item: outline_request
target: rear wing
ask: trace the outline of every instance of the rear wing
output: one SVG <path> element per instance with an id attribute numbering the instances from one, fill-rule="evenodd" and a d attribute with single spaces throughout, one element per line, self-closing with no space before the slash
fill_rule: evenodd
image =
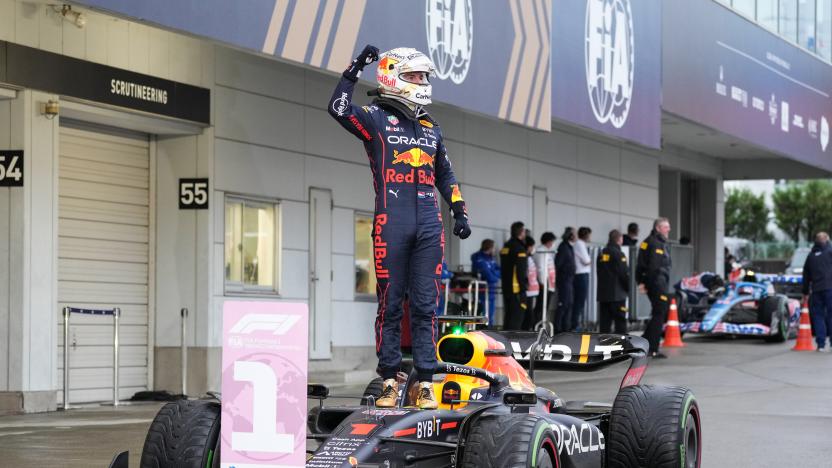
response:
<path id="1" fill-rule="evenodd" d="M 638 384 L 647 366 L 648 341 L 638 336 L 590 333 L 560 333 L 550 337 L 543 328 L 538 332 L 506 331 L 502 332 L 481 331 L 485 334 L 504 345 L 504 350 L 488 350 L 486 354 L 498 354 L 509 355 L 528 370 L 532 378 L 535 369 L 550 370 L 585 371 L 594 371 L 622 361 L 631 360 L 630 367 L 622 382 L 621 388 Z"/>

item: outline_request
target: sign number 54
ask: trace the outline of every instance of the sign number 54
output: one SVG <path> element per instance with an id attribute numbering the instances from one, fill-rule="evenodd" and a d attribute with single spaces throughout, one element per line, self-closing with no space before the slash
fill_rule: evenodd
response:
<path id="1" fill-rule="evenodd" d="M 179 180 L 179 209 L 207 209 L 208 205 L 209 195 L 208 191 L 209 183 L 207 178 L 187 179 L 184 178 Z"/>
<path id="2" fill-rule="evenodd" d="M 18 187 L 24 185 L 23 168 L 23 151 L 0 151 L 0 187 Z"/>

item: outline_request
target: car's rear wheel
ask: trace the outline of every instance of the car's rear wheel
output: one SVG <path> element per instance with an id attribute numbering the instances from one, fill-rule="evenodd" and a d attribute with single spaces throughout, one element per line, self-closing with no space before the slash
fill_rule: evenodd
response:
<path id="1" fill-rule="evenodd" d="M 219 468 L 219 459 L 218 446 L 220 430 L 220 404 L 214 401 L 196 400 L 183 400 L 169 403 L 162 407 L 152 422 L 145 440 L 140 463 L 140 468 Z"/>
<path id="2" fill-rule="evenodd" d="M 701 464 L 701 427 L 698 405 L 692 391 L 683 387 L 668 387 L 648 385 L 629 386 L 620 390 L 615 400 L 610 418 L 607 451 L 607 467 L 612 468 L 699 468 Z"/>
<path id="3" fill-rule="evenodd" d="M 774 333 L 766 337 L 766 340 L 770 342 L 783 342 L 788 339 L 789 329 L 787 302 L 785 297 L 778 296 L 770 296 L 765 298 L 760 306 L 758 315 L 759 323 L 770 326 L 774 325 L 772 331 Z M 777 324 L 772 323 L 776 317 Z"/>
<path id="4" fill-rule="evenodd" d="M 542 468 L 555 468 L 560 466 L 558 462 L 555 436 L 546 420 L 538 416 L 530 414 L 504 414 L 479 417 L 473 422 L 465 444 L 462 464 L 462 468 L 527 468 L 531 467 Z"/>

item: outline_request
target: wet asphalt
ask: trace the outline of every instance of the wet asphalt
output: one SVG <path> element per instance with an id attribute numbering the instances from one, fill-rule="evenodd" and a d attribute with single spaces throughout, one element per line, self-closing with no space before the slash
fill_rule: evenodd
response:
<path id="1" fill-rule="evenodd" d="M 832 353 L 790 352 L 793 341 L 783 344 L 769 344 L 757 339 L 686 337 L 687 348 L 668 350 L 669 359 L 652 361 L 642 382 L 647 383 L 688 386 L 695 393 L 701 409 L 703 432 L 703 467 L 832 467 Z M 85 468 L 106 467 L 117 451 L 130 450 L 130 467 L 138 467 L 145 432 L 160 404 L 153 403 L 118 407 L 96 407 L 51 413 L 0 417 L 0 467 L 50 467 Z M 537 372 L 538 385 L 549 387 L 568 400 L 612 401 L 627 364 L 622 364 L 593 373 Z M 364 387 L 347 387 L 332 390 L 339 394 L 359 394 Z"/>

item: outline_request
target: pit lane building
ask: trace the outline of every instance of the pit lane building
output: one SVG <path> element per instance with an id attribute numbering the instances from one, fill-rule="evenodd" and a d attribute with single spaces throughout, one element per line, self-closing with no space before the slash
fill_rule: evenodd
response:
<path id="1" fill-rule="evenodd" d="M 366 379 L 373 365 L 372 326 L 376 310 L 369 233 L 373 199 L 367 162 L 360 145 L 327 115 L 326 107 L 338 73 L 367 42 L 385 49 L 405 45 L 429 52 L 438 66 L 431 112 L 441 124 L 475 232 L 466 242 L 448 236 L 446 256 L 451 269 L 465 265 L 484 237 L 504 241 L 510 222 L 523 219 L 536 234 L 586 224 L 601 242 L 609 230 L 637 221 L 645 234 L 656 215 L 669 216 L 673 225 L 672 239 L 692 238 L 691 269 L 722 269 L 723 179 L 827 177 L 832 166 L 828 150 L 832 84 L 828 1 L 816 1 L 813 51 L 791 43 L 747 17 L 711 0 L 550 0 L 385 2 L 369 0 L 264 1 L 241 4 L 206 0 L 193 12 L 189 2 L 85 0 L 61 7 L 41 1 L 0 0 L 0 412 L 51 410 L 62 404 L 63 370 L 62 307 L 121 308 L 120 398 L 148 389 L 179 390 L 180 309 L 187 308 L 188 390 L 192 395 L 219 388 L 221 312 L 227 300 L 301 301 L 310 304 L 311 370 L 347 379 Z M 102 401 L 112 394 L 111 318 L 79 314 L 70 325 L 70 402 Z M 357 100 L 372 86 L 365 80 Z"/>

